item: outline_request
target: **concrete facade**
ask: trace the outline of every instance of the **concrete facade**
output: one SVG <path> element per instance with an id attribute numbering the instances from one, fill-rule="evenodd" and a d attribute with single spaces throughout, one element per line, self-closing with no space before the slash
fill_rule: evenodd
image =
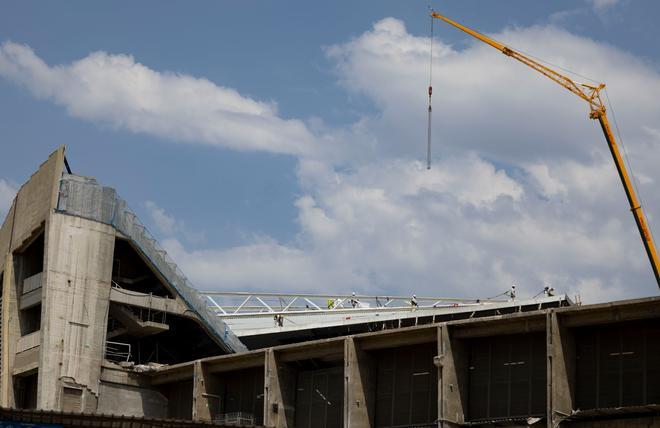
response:
<path id="1" fill-rule="evenodd" d="M 386 426 L 378 423 L 379 413 L 387 409 L 379 408 L 378 391 L 381 387 L 382 375 L 378 368 L 384 353 L 395 353 L 399 349 L 419 349 L 430 344 L 437 350 L 431 359 L 437 371 L 437 405 L 432 420 L 396 426 L 438 426 L 442 427 L 475 426 L 619 427 L 626 426 L 660 427 L 660 406 L 655 401 L 613 408 L 581 408 L 575 398 L 581 377 L 577 374 L 576 334 L 583 328 L 601 329 L 604 335 L 625 325 L 640 325 L 655 332 L 660 331 L 660 297 L 604 304 L 552 309 L 472 320 L 464 320 L 371 333 L 276 347 L 252 352 L 209 358 L 162 369 L 150 375 L 154 384 L 160 384 L 191 379 L 197 385 L 192 394 L 196 408 L 192 415 L 199 420 L 211 420 L 213 409 L 207 398 L 209 394 L 223 401 L 223 392 L 209 378 L 209 373 L 220 371 L 226 374 L 252 367 L 263 369 L 265 381 L 263 393 L 266 398 L 263 408 L 264 425 L 270 427 L 296 427 L 296 413 L 309 410 L 301 407 L 296 395 L 300 388 L 300 372 L 308 366 L 304 362 L 314 361 L 320 372 L 330 366 L 340 366 L 343 379 L 342 424 L 346 428 Z M 539 334 L 542 338 L 542 371 L 548 374 L 542 386 L 542 412 L 515 416 L 472 419 L 469 414 L 472 404 L 469 389 L 473 344 L 489 339 L 503 342 L 508 337 L 520 337 Z M 660 370 L 648 372 L 644 382 L 649 385 L 660 383 Z M 660 356 L 647 348 L 642 360 L 657 362 Z M 317 411 L 317 426 L 324 426 L 322 413 Z M 511 397 L 512 401 L 526 398 L 526 392 L 518 397 Z M 603 354 L 602 359 L 611 358 L 610 354 Z M 506 395 L 506 389 L 495 392 Z M 622 352 L 622 358 L 631 352 Z M 414 358 L 414 350 L 408 357 Z"/>

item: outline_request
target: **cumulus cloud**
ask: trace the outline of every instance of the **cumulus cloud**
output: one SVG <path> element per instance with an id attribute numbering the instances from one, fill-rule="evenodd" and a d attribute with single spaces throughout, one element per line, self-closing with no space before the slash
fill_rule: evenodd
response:
<path id="1" fill-rule="evenodd" d="M 350 269 L 334 270 L 335 266 L 325 263 L 304 250 L 299 248 L 283 245 L 269 238 L 255 238 L 253 242 L 225 250 L 209 249 L 189 250 L 179 240 L 172 238 L 164 240 L 163 246 L 190 278 L 197 287 L 206 290 L 247 290 L 293 292 L 304 292 L 317 291 L 330 284 L 334 284 L 333 292 L 346 292 L 352 287 L 363 288 L 367 285 L 352 273 Z"/>
<path id="2" fill-rule="evenodd" d="M 493 160 L 511 163 L 543 161 L 550 157 L 585 161 L 591 158 L 594 150 L 606 151 L 598 123 L 588 119 L 588 107 L 585 102 L 540 74 L 479 41 L 471 41 L 465 49 L 459 50 L 438 39 L 434 47 L 433 144 L 434 153 L 444 155 L 473 150 Z M 429 39 L 411 35 L 401 21 L 390 18 L 376 23 L 372 29 L 348 42 L 327 48 L 328 55 L 335 63 L 341 84 L 350 91 L 368 97 L 378 108 L 380 114 L 364 118 L 360 124 L 360 140 L 365 134 L 371 137 L 370 144 L 360 144 L 361 149 L 369 150 L 364 159 L 385 153 L 405 156 L 415 152 L 423 156 L 426 139 L 426 117 L 423 113 L 427 100 L 426 88 L 429 68 Z M 624 123 L 629 139 L 643 139 L 641 126 L 655 123 L 660 115 L 660 106 L 654 99 L 660 92 L 658 72 L 632 55 L 555 27 L 510 28 L 493 36 L 498 40 L 586 76 L 607 82 L 610 97 L 616 104 L 620 122 Z M 636 109 L 622 107 L 636 105 Z"/>
<path id="3" fill-rule="evenodd" d="M 12 202 L 17 190 L 10 182 L 4 179 L 0 179 L 0 219 L 4 220 L 5 216 L 9 210 L 11 206 Z"/>
<path id="4" fill-rule="evenodd" d="M 223 146 L 238 150 L 261 150 L 278 153 L 300 155 L 311 152 L 315 139 L 302 121 L 279 117 L 275 103 L 259 101 L 242 95 L 233 89 L 216 85 L 207 79 L 176 73 L 155 71 L 137 62 L 129 55 L 115 55 L 104 52 L 96 52 L 71 64 L 51 66 L 38 57 L 30 47 L 5 41 L 0 47 L 0 75 L 26 87 L 37 97 L 51 100 L 64 107 L 72 117 L 108 124 L 120 129 L 149 134 L 177 141 Z"/>
<path id="5" fill-rule="evenodd" d="M 158 229 L 161 233 L 167 236 L 171 236 L 174 235 L 176 226 L 176 221 L 174 217 L 166 213 L 165 210 L 158 206 L 155 202 L 151 201 L 146 201 L 145 205 L 153 223 Z"/>

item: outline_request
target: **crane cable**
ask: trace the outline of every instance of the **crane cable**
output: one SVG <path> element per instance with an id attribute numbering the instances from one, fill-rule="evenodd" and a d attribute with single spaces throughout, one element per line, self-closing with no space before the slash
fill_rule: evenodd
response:
<path id="1" fill-rule="evenodd" d="M 429 99 L 428 108 L 428 118 L 427 141 L 427 170 L 431 170 L 431 142 L 432 120 L 432 95 L 433 57 L 433 41 L 434 33 L 433 35 L 434 25 L 434 19 L 431 15 L 430 20 L 431 20 L 430 33 L 430 67 L 429 78 L 428 95 Z"/>

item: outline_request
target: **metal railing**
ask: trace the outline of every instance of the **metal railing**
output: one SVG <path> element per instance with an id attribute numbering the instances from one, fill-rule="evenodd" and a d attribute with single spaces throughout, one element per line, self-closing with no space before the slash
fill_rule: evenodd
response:
<path id="1" fill-rule="evenodd" d="M 106 341 L 105 354 L 105 359 L 113 361 L 130 361 L 131 355 L 131 345 L 127 343 L 116 342 L 110 341 Z"/>
<path id="2" fill-rule="evenodd" d="M 221 414 L 214 418 L 214 422 L 219 423 L 226 425 L 230 425 L 243 426 L 247 425 L 251 426 L 255 424 L 255 420 L 254 416 L 250 413 L 242 412 L 235 412 L 229 413 Z"/>

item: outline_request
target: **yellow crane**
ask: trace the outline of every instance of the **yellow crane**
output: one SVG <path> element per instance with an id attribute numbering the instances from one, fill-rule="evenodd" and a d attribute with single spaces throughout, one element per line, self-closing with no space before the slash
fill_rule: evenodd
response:
<path id="1" fill-rule="evenodd" d="M 504 54 L 519 61 L 549 78 L 583 99 L 589 104 L 590 109 L 589 118 L 599 121 L 622 183 L 633 215 L 657 282 L 660 288 L 660 264 L 654 242 L 643 211 L 618 148 L 617 143 L 608 120 L 605 107 L 600 96 L 600 91 L 606 87 L 604 83 L 597 86 L 582 83 L 578 84 L 568 77 L 488 37 L 458 23 L 432 10 L 431 17 L 441 20 L 457 28 L 500 51 Z"/>

